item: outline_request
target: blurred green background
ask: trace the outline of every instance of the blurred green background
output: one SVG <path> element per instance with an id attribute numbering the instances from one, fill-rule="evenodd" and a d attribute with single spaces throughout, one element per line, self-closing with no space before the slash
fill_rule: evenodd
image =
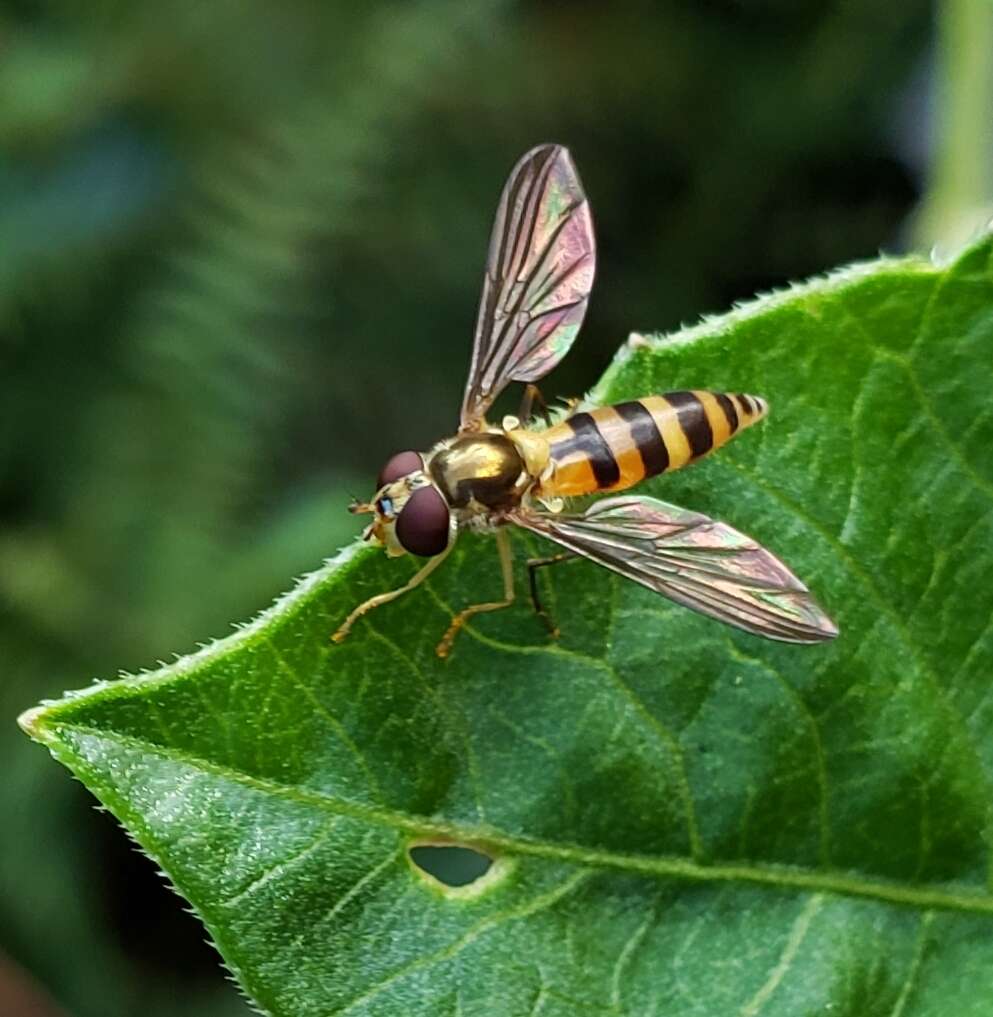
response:
<path id="1" fill-rule="evenodd" d="M 187 651 L 249 617 L 358 530 L 344 509 L 351 494 L 366 495 L 381 461 L 395 448 L 425 447 L 455 425 L 491 220 L 504 177 L 523 150 L 545 140 L 569 144 L 591 200 L 599 243 L 598 281 L 581 341 L 545 390 L 565 396 L 590 387 L 630 329 L 663 330 L 796 278 L 938 236 L 957 215 L 973 227 L 990 182 L 978 156 L 967 100 L 989 109 L 989 80 L 967 52 L 983 41 L 993 3 L 965 0 L 937 9 L 924 0 L 840 2 L 793 0 L 671 0 L 667 2 L 282 2 L 203 0 L 0 1 L 0 705 L 0 1015 L 247 1015 L 193 918 L 84 791 L 14 728 L 15 714 L 41 698 Z"/>

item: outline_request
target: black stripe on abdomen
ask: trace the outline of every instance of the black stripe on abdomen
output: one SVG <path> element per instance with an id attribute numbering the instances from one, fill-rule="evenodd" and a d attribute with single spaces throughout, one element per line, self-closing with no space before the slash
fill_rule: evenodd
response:
<path id="1" fill-rule="evenodd" d="M 577 450 L 587 457 L 598 485 L 602 488 L 610 487 L 620 480 L 620 470 L 611 449 L 601 434 L 594 419 L 589 413 L 582 412 L 569 417 L 565 422 L 573 432 L 573 439 L 562 443 L 563 450 Z"/>
<path id="2" fill-rule="evenodd" d="M 715 398 L 722 410 L 729 426 L 729 436 L 735 434 L 739 426 L 739 420 L 737 410 L 732 400 L 725 393 L 714 393 Z"/>
<path id="3" fill-rule="evenodd" d="M 667 469 L 670 463 L 668 450 L 650 411 L 639 401 L 624 402 L 613 407 L 618 415 L 628 423 L 632 440 L 639 451 L 646 473 L 646 477 L 658 475 Z"/>
<path id="4" fill-rule="evenodd" d="M 687 439 L 694 459 L 710 451 L 713 446 L 713 432 L 704 405 L 694 393 L 687 391 L 665 393 L 665 399 L 677 410 L 677 420 Z"/>

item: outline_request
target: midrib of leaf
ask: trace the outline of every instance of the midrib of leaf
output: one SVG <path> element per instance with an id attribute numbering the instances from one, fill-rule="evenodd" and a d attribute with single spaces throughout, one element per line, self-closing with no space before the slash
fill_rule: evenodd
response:
<path id="1" fill-rule="evenodd" d="M 33 736 L 46 743 L 57 758 L 65 757 L 67 743 L 58 738 L 60 734 L 75 734 L 104 743 L 115 744 L 154 758 L 171 761 L 280 799 L 393 830 L 413 838 L 435 838 L 479 845 L 500 854 L 537 857 L 597 869 L 610 869 L 650 877 L 698 882 L 738 882 L 868 899 L 920 909 L 935 909 L 993 915 L 993 894 L 976 892 L 961 888 L 936 889 L 911 886 L 892 881 L 872 880 L 850 873 L 766 864 L 702 864 L 684 857 L 635 855 L 512 835 L 488 826 L 439 821 L 380 807 L 375 807 L 257 777 L 197 756 L 161 746 L 133 736 L 106 732 L 86 725 L 56 722 L 32 727 Z"/>

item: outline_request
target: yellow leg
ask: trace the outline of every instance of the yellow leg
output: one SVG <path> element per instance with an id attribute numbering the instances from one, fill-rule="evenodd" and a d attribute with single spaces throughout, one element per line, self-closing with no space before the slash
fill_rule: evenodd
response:
<path id="1" fill-rule="evenodd" d="M 357 606 L 348 616 L 331 637 L 333 642 L 340 643 L 345 639 L 355 621 L 370 610 L 376 607 L 393 600 L 417 586 L 441 564 L 450 552 L 455 543 L 454 539 L 445 551 L 430 560 L 403 586 L 394 590 L 379 594 L 372 597 Z"/>
<path id="2" fill-rule="evenodd" d="M 506 530 L 500 529 L 496 531 L 496 541 L 500 559 L 505 597 L 502 601 L 478 604 L 466 608 L 456 615 L 436 648 L 437 655 L 441 658 L 447 657 L 456 636 L 467 620 L 476 614 L 498 610 L 508 607 L 513 603 L 515 594 L 514 588 L 512 555 L 508 536 Z"/>
<path id="3" fill-rule="evenodd" d="M 547 426 L 551 427 L 551 418 L 549 409 L 537 385 L 529 383 L 525 389 L 518 414 L 518 418 L 525 427 L 531 418 L 534 405 L 539 406 L 539 411 Z"/>

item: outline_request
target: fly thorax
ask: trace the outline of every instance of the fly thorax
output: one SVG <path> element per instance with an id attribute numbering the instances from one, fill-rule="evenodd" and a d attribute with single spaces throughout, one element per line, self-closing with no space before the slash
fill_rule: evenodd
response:
<path id="1" fill-rule="evenodd" d="M 436 452 L 430 461 L 428 468 L 431 476 L 453 508 L 466 508 L 473 502 L 490 509 L 506 508 L 517 504 L 529 481 L 524 461 L 515 444 L 503 434 L 494 433 L 464 435 Z"/>
<path id="2" fill-rule="evenodd" d="M 522 428 L 506 429 L 507 436 L 514 444 L 524 463 L 525 469 L 532 479 L 539 478 L 549 465 L 550 461 L 550 451 L 548 442 L 541 433 Z"/>

